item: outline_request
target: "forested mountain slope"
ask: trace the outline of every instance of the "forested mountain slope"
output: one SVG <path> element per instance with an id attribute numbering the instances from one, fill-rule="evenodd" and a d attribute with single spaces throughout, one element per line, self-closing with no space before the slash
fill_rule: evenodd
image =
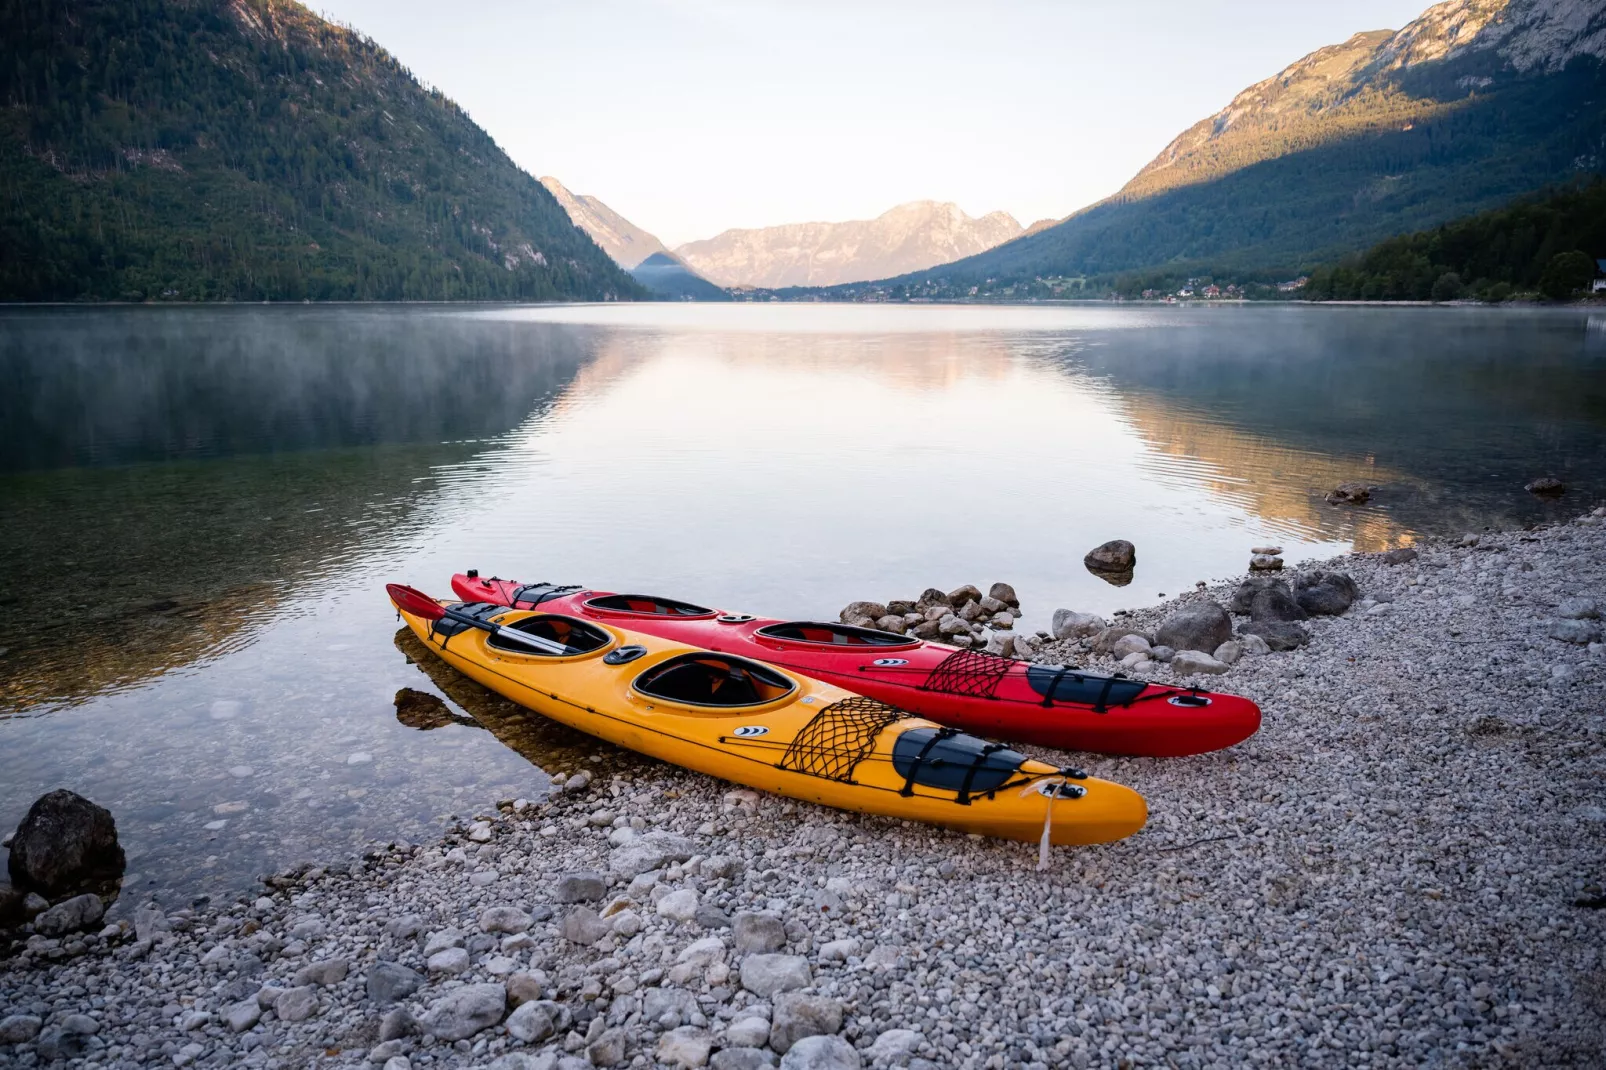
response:
<path id="1" fill-rule="evenodd" d="M 643 290 L 575 226 L 544 187 L 516 166 L 454 102 L 420 84 L 376 43 L 283 0 L 0 0 L 0 293 L 3 300 L 599 299 L 642 296 Z"/>
<path id="2" fill-rule="evenodd" d="M 1606 169 L 1606 0 L 1450 0 L 1435 6 L 1402 30 L 1358 34 L 1342 44 L 1317 51 L 1238 95 L 1225 109 L 1187 129 L 1115 196 L 1052 227 L 982 254 L 895 281 L 961 284 L 1055 276 L 1094 276 L 1169 266 L 1224 271 L 1292 272 L 1396 235 L 1497 206 L 1515 196 Z"/>

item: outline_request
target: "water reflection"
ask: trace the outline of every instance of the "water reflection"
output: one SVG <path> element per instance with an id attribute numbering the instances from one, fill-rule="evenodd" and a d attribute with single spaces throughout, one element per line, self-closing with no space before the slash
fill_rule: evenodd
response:
<path id="1" fill-rule="evenodd" d="M 40 792 L 69 785 L 115 811 L 129 849 L 131 886 L 177 897 L 244 887 L 259 870 L 297 855 L 329 855 L 371 836 L 423 836 L 443 815 L 542 790 L 545 769 L 633 759 L 520 709 L 451 670 L 395 626 L 381 584 L 400 579 L 443 594 L 448 573 L 470 566 L 526 578 L 654 589 L 712 604 L 789 616 L 831 616 L 846 601 L 1005 579 L 1024 597 L 1027 627 L 1044 626 L 1057 606 L 1106 612 L 1243 570 L 1249 546 L 1277 542 L 1290 560 L 1572 511 L 1606 488 L 1606 360 L 1584 315 L 1503 310 L 655 308 L 79 310 L 0 314 L 4 474 L 0 476 L 0 825 L 12 824 Z M 1081 567 L 1084 552 L 1113 537 L 1138 544 L 1131 585 L 1114 588 Z M 1337 482 L 1358 478 L 1381 488 L 1369 506 L 1337 510 L 1320 499 Z M 1522 483 L 1550 471 L 1576 487 L 1558 506 L 1525 495 Z M 395 707 L 403 687 L 440 697 L 446 716 Z"/>

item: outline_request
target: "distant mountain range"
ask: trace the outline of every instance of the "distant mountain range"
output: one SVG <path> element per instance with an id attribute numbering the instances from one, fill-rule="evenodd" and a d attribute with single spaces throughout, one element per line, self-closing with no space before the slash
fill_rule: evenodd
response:
<path id="1" fill-rule="evenodd" d="M 954 290 L 990 279 L 1028 283 L 1036 279 L 1198 271 L 1293 272 L 1389 237 L 1487 209 L 1542 187 L 1606 170 L 1606 0 L 1448 0 L 1399 30 L 1357 34 L 1344 43 L 1319 50 L 1239 94 L 1226 108 L 1185 130 L 1117 194 L 1046 229 L 954 263 L 887 281 L 914 291 L 936 285 Z"/>
<path id="2" fill-rule="evenodd" d="M 359 33 L 328 23 L 288 0 L 76 0 L 72 3 L 0 0 L 0 249 L 0 300 L 603 299 L 645 297 L 645 291 L 568 219 L 562 207 L 451 100 L 422 86 L 385 51 Z"/>
<path id="3" fill-rule="evenodd" d="M 731 300 L 730 293 L 694 272 L 672 254 L 658 251 L 631 269 L 630 274 L 640 283 L 659 297 L 679 300 L 718 301 Z"/>
<path id="4" fill-rule="evenodd" d="M 715 237 L 678 246 L 674 252 L 699 273 L 721 285 L 766 288 L 834 285 L 923 269 L 987 250 L 1023 234 L 1021 225 L 1006 212 L 993 212 L 979 218 L 970 217 L 952 202 L 917 201 L 899 205 L 871 220 L 831 223 L 816 222 L 726 231 Z"/>
<path id="5" fill-rule="evenodd" d="M 593 196 L 572 194 L 556 177 L 546 176 L 539 180 L 566 211 L 571 221 L 587 233 L 617 264 L 629 271 L 656 254 L 668 253 L 668 249 L 658 238 L 632 223 Z"/>

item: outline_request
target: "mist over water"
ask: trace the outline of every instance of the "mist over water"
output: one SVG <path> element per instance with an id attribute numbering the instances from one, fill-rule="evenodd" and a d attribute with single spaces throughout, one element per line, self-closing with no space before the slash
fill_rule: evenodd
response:
<path id="1" fill-rule="evenodd" d="M 38 793 L 68 785 L 114 810 L 130 853 L 130 884 L 176 899 L 243 888 L 258 871 L 300 855 L 338 855 L 363 838 L 425 835 L 439 817 L 538 790 L 545 774 L 612 750 L 517 711 L 400 642 L 381 585 L 397 579 L 443 595 L 452 570 L 655 591 L 741 611 L 832 618 L 844 602 L 1003 579 L 1017 586 L 1033 629 L 1060 606 L 1106 612 L 1242 571 L 1252 544 L 1280 543 L 1290 561 L 1575 513 L 1606 493 L 1606 333 L 1572 310 L 1277 308 L 645 306 L 43 309 L 0 312 L 0 724 L 0 824 L 10 828 Z M 391 697 L 403 685 L 444 695 L 466 722 L 423 731 L 397 723 Z M 1081 568 L 1085 550 L 1119 536 L 1139 547 L 1132 586 L 1112 588 Z M 1353 478 L 1378 486 L 1372 504 L 1341 510 L 1321 501 L 1326 489 Z M 1534 500 L 1521 484 L 1548 473 L 1573 487 L 1559 504 Z"/>

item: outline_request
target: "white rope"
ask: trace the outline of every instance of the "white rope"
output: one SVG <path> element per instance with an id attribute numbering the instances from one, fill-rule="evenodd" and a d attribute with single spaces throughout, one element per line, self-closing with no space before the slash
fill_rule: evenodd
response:
<path id="1" fill-rule="evenodd" d="M 1051 844 L 1051 829 L 1054 803 L 1059 797 L 1061 787 L 1068 783 L 1068 776 L 1061 775 L 1056 777 L 1049 777 L 1027 786 L 1021 793 L 1022 797 L 1033 791 L 1040 791 L 1044 785 L 1053 784 L 1052 790 L 1047 793 L 1044 825 L 1039 843 L 1038 862 L 1036 868 L 1039 872 L 1046 871 L 1049 867 Z"/>

